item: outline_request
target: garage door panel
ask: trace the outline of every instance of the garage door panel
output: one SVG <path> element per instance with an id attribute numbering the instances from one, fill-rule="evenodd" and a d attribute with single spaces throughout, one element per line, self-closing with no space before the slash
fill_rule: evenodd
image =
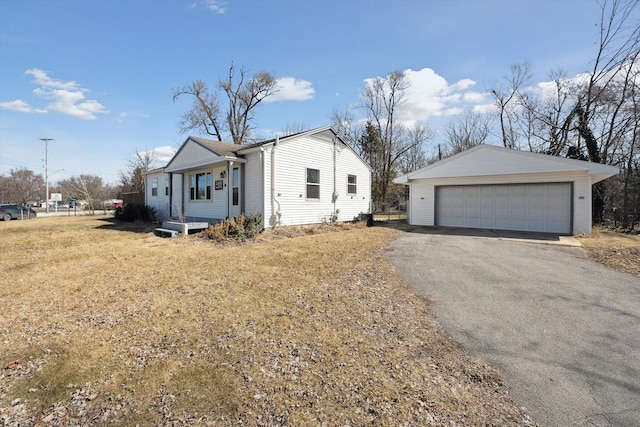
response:
<path id="1" fill-rule="evenodd" d="M 570 233 L 571 223 L 571 183 L 547 183 L 545 184 L 485 185 L 471 186 L 448 186 L 438 187 L 436 191 L 437 202 L 436 225 L 478 228 L 487 228 L 562 233 Z"/>

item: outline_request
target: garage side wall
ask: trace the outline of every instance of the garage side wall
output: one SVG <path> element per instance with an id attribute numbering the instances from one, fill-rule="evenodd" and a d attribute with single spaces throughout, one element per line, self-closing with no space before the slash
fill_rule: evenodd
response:
<path id="1" fill-rule="evenodd" d="M 591 234 L 591 179 L 587 172 L 566 172 L 564 173 L 524 174 L 466 177 L 410 180 L 410 196 L 409 223 L 415 225 L 434 226 L 436 215 L 436 187 L 448 185 L 514 184 L 569 182 L 573 182 L 572 219 L 572 234 L 582 233 Z"/>

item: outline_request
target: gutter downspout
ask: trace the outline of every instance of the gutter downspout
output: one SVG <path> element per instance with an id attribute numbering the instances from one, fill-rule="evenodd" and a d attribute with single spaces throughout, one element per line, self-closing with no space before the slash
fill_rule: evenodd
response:
<path id="1" fill-rule="evenodd" d="M 271 225 L 275 228 L 279 224 L 281 212 L 280 211 L 280 204 L 276 197 L 275 178 L 276 156 L 275 150 L 279 143 L 279 136 L 277 136 L 273 146 L 271 150 L 271 168 L 270 172 L 271 196 L 271 217 L 270 221 Z M 278 207 L 276 211 L 276 203 Z"/>
<path id="2" fill-rule="evenodd" d="M 333 207 L 332 222 L 337 222 L 337 216 L 338 212 L 336 208 L 337 199 L 338 199 L 337 189 L 336 184 L 337 186 L 337 179 L 336 174 L 337 176 L 336 165 L 336 149 L 337 151 L 336 142 L 336 136 L 333 139 L 333 192 L 332 197 Z"/>
<path id="3" fill-rule="evenodd" d="M 173 173 L 169 172 L 169 208 L 168 213 L 169 219 L 172 215 L 173 209 L 173 202 L 172 204 L 173 198 Z"/>
<path id="4" fill-rule="evenodd" d="M 182 222 L 186 220 L 185 209 L 185 174 L 181 172 L 180 176 L 181 184 L 180 188 L 181 192 L 181 204 L 178 213 L 181 222 Z"/>
<path id="5" fill-rule="evenodd" d="M 227 161 L 226 175 L 227 189 L 227 219 L 231 219 L 233 196 L 233 178 L 232 174 L 233 170 L 233 161 Z"/>

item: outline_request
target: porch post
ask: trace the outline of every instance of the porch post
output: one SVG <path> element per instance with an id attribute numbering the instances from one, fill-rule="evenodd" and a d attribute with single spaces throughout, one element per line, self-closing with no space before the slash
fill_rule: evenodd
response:
<path id="1" fill-rule="evenodd" d="M 228 199 L 227 208 L 227 218 L 230 219 L 231 217 L 233 198 L 233 185 L 232 181 L 233 177 L 232 178 L 233 168 L 233 161 L 227 161 L 227 174 L 226 172 L 227 192 Z"/>
<path id="2" fill-rule="evenodd" d="M 173 214 L 173 174 L 171 171 L 169 174 L 169 210 L 168 214 L 169 218 L 171 218 Z"/>

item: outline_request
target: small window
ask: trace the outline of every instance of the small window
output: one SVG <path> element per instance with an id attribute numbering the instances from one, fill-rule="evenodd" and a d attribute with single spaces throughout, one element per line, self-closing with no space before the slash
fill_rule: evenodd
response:
<path id="1" fill-rule="evenodd" d="M 169 194 L 169 180 L 167 177 L 165 180 L 165 196 L 168 196 Z"/>
<path id="2" fill-rule="evenodd" d="M 233 206 L 238 206 L 239 204 L 239 168 L 233 168 L 232 173 L 232 202 Z"/>
<path id="3" fill-rule="evenodd" d="M 348 175 L 347 189 L 347 193 L 350 194 L 357 194 L 357 177 L 354 175 Z"/>
<path id="4" fill-rule="evenodd" d="M 320 199 L 320 170 L 307 168 L 306 181 L 306 190 L 307 196 L 306 194 L 307 199 Z"/>
<path id="5" fill-rule="evenodd" d="M 158 194 L 158 179 L 156 178 L 155 177 L 152 181 L 152 196 L 157 196 Z"/>
<path id="6" fill-rule="evenodd" d="M 211 200 L 212 174 L 210 173 L 199 173 L 190 175 L 190 200 Z"/>

